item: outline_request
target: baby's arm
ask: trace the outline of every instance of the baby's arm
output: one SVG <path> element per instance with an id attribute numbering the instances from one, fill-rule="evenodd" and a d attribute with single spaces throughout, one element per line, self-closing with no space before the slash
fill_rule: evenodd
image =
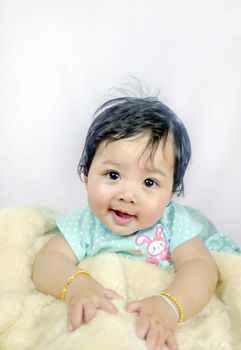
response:
<path id="1" fill-rule="evenodd" d="M 216 266 L 208 250 L 199 237 L 195 237 L 179 246 L 172 252 L 171 257 L 176 273 L 172 283 L 164 290 L 173 296 L 182 306 L 184 313 L 184 320 L 185 320 L 196 314 L 203 309 L 208 302 L 214 292 L 218 278 Z M 141 338 L 146 339 L 149 350 L 156 350 L 162 349 L 165 343 L 170 350 L 177 350 L 178 348 L 175 341 L 174 334 L 177 324 L 177 319 L 175 313 L 165 300 L 159 296 L 154 296 L 142 300 L 131 303 L 127 309 L 131 312 L 138 312 L 139 316 L 137 332 Z"/>
<path id="2" fill-rule="evenodd" d="M 72 250 L 62 235 L 60 234 L 48 241 L 38 253 L 36 256 L 33 267 L 33 280 L 38 290 L 44 293 L 59 297 L 62 288 L 68 279 L 75 272 L 79 270 L 77 267 L 78 262 Z M 74 330 L 80 326 L 83 322 L 89 322 L 95 315 L 97 309 L 102 309 L 110 313 L 115 313 L 117 310 L 109 300 L 119 296 L 113 291 L 105 288 L 91 277 L 82 274 L 75 278 L 69 286 L 66 296 L 66 302 L 68 317 L 68 330 Z"/>
<path id="3" fill-rule="evenodd" d="M 181 304 L 184 310 L 186 320 L 201 311 L 207 304 L 214 292 L 218 279 L 218 275 L 216 265 L 210 253 L 200 238 L 201 237 L 195 237 L 175 249 L 171 255 L 171 257 L 176 273 L 174 280 L 165 290 L 166 291 L 174 296 Z"/>

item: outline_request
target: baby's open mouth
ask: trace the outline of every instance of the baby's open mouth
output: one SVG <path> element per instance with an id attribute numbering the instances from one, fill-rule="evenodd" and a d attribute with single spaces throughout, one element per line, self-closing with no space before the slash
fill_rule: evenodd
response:
<path id="1" fill-rule="evenodd" d="M 121 217 L 129 217 L 133 216 L 133 215 L 123 212 L 116 210 L 115 211 L 116 215 L 120 216 Z"/>
<path id="2" fill-rule="evenodd" d="M 128 214 L 128 213 L 117 210 L 111 210 L 111 211 L 116 222 L 121 225 L 124 225 L 130 222 L 135 216 L 136 215 Z"/>

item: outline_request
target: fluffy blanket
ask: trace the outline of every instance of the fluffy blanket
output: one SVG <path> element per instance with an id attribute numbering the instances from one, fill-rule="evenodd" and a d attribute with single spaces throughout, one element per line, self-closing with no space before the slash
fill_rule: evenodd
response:
<path id="1" fill-rule="evenodd" d="M 0 350 L 53 350 L 58 349 L 108 350 L 146 350 L 145 342 L 136 337 L 135 329 L 137 315 L 125 312 L 125 304 L 130 300 L 141 298 L 157 293 L 169 283 L 174 274 L 173 269 L 161 270 L 156 266 L 137 261 L 130 260 L 122 256 L 111 254 L 105 254 L 86 259 L 81 266 L 92 272 L 95 278 L 106 286 L 115 290 L 123 296 L 123 300 L 116 300 L 115 303 L 119 310 L 118 315 L 110 315 L 102 311 L 98 311 L 96 318 L 88 324 L 81 327 L 73 333 L 69 333 L 66 328 L 66 309 L 64 303 L 50 296 L 36 291 L 31 279 L 32 264 L 36 253 L 47 240 L 57 233 L 54 221 L 56 212 L 44 207 L 23 207 L 19 208 L 8 208 L 0 210 Z M 205 309 L 196 316 L 180 325 L 177 330 L 176 335 L 180 350 L 241 350 L 241 256 L 228 253 L 214 253 L 219 272 L 219 281 L 216 292 Z"/>

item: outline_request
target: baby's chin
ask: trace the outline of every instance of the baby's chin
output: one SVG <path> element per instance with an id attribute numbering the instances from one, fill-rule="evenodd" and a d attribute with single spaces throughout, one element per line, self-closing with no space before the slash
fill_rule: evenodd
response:
<path id="1" fill-rule="evenodd" d="M 107 221 L 106 223 L 102 221 L 102 222 L 108 229 L 110 231 L 114 234 L 121 236 L 128 236 L 132 235 L 136 232 L 139 230 L 137 230 L 126 227 L 110 224 Z"/>
<path id="2" fill-rule="evenodd" d="M 137 232 L 139 231 L 135 231 L 133 232 L 134 231 L 128 232 L 120 232 L 120 230 L 111 230 L 112 233 L 120 236 L 130 236 L 136 233 Z"/>

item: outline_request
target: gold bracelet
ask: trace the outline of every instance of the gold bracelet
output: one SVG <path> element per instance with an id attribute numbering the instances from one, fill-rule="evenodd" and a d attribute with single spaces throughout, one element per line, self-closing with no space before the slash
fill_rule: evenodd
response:
<path id="1" fill-rule="evenodd" d="M 87 271 L 81 270 L 77 270 L 79 271 L 74 272 L 68 279 L 67 281 L 62 288 L 61 291 L 59 299 L 61 300 L 65 300 L 66 294 L 68 290 L 69 286 L 73 280 L 77 277 L 82 274 L 86 275 L 91 276 L 91 275 L 92 274 Z"/>
<path id="2" fill-rule="evenodd" d="M 162 291 L 160 294 L 166 297 L 174 303 L 177 308 L 179 316 L 178 320 L 178 324 L 179 323 L 183 322 L 184 318 L 184 312 L 182 306 L 177 300 L 176 298 L 175 298 L 170 294 L 166 292 Z"/>

